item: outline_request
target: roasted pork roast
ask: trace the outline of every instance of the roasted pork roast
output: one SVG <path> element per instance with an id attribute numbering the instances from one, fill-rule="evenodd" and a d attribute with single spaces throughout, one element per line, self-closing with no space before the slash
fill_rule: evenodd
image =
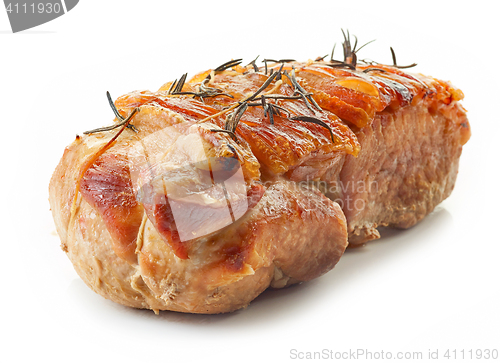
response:
<path id="1" fill-rule="evenodd" d="M 156 92 L 138 91 L 121 96 L 111 104 L 116 116 L 113 126 L 86 132 L 67 147 L 50 183 L 50 205 L 63 249 L 86 284 L 102 296 L 130 307 L 198 313 L 217 313 L 228 312 L 244 307 L 268 287 L 280 288 L 320 276 L 334 267 L 349 244 L 358 245 L 380 237 L 377 227 L 409 228 L 423 218 L 451 193 L 457 176 L 459 156 L 471 133 L 465 111 L 459 103 L 464 94 L 449 83 L 425 76 L 408 73 L 395 66 L 358 62 L 348 48 L 343 62 L 319 59 L 315 61 L 267 60 L 262 68 L 253 62 L 246 66 L 236 60 L 186 79 L 167 83 Z"/>

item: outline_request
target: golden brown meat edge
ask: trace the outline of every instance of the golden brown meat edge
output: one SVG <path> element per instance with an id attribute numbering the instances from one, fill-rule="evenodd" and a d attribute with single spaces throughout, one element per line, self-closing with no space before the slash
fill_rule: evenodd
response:
<path id="1" fill-rule="evenodd" d="M 116 249 L 116 233 L 105 222 L 102 215 L 80 195 L 73 199 L 82 164 L 110 139 L 113 133 L 86 136 L 75 141 L 66 151 L 52 178 L 50 186 L 50 203 L 63 248 L 86 284 L 104 297 L 131 307 L 199 313 L 219 313 L 233 311 L 244 307 L 269 286 L 278 288 L 317 277 L 333 268 L 340 258 L 349 242 L 354 245 L 379 237 L 377 226 L 407 228 L 415 224 L 451 193 L 456 179 L 460 154 L 469 132 L 465 112 L 454 102 L 450 107 L 435 102 L 414 104 L 378 112 L 370 124 L 361 128 L 352 127 L 361 146 L 359 156 L 346 155 L 343 165 L 325 177 L 328 199 L 314 187 L 292 182 L 279 178 L 270 184 L 258 204 L 240 220 L 205 238 L 201 238 L 190 244 L 189 259 L 179 258 L 160 235 L 157 226 L 149 219 L 143 219 L 141 245 L 133 253 L 133 257 L 121 258 L 131 249 Z M 123 138 L 118 142 L 126 146 L 128 140 Z M 136 239 L 128 241 L 135 245 Z M 137 225 L 141 218 L 135 218 Z"/>
<path id="2" fill-rule="evenodd" d="M 188 259 L 180 259 L 165 242 L 149 219 L 144 224 L 141 245 L 135 252 L 137 256 L 136 261 L 117 256 L 116 243 L 102 216 L 79 193 L 74 207 L 75 215 L 71 216 L 75 188 L 82 165 L 101 147 L 110 140 L 110 133 L 81 137 L 67 148 L 51 180 L 49 191 L 52 211 L 62 246 L 82 279 L 90 288 L 104 297 L 124 305 L 139 308 L 213 314 L 233 311 L 244 307 L 269 286 L 279 288 L 318 277 L 333 268 L 342 255 L 347 245 L 347 228 L 344 215 L 338 204 L 328 199 L 315 188 L 281 180 L 269 184 L 259 203 L 236 222 L 213 234 L 190 243 Z M 119 150 L 130 141 L 125 136 L 119 145 L 109 150 L 110 154 L 119 154 Z"/>

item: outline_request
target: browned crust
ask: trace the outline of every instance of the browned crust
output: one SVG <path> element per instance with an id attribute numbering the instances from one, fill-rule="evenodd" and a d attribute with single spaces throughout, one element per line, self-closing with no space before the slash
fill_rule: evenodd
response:
<path id="1" fill-rule="evenodd" d="M 117 234 L 109 231 L 117 226 L 108 222 L 115 217 L 95 203 L 99 193 L 75 194 L 83 166 L 115 135 L 110 132 L 78 138 L 66 150 L 52 178 L 49 189 L 51 207 L 62 245 L 82 279 L 95 291 L 107 298 L 131 307 L 199 313 L 222 313 L 242 308 L 269 286 L 282 287 L 319 276 L 334 267 L 349 242 L 354 245 L 380 237 L 377 226 L 407 228 L 418 222 L 450 194 L 455 183 L 462 146 L 471 135 L 464 109 L 457 103 L 464 95 L 448 83 L 421 76 L 410 75 L 391 67 L 379 66 L 385 71 L 365 73 L 361 70 L 334 69 L 314 63 L 295 63 L 299 83 L 316 97 L 324 109 L 321 118 L 338 134 L 339 144 L 333 144 L 327 131 L 320 126 L 297 122 L 278 116 L 271 128 L 261 109 L 248 111 L 236 132 L 242 140 L 237 145 L 226 135 L 211 133 L 206 126 L 202 134 L 211 151 L 223 155 L 224 145 L 233 143 L 250 189 L 261 182 L 266 182 L 266 192 L 258 204 L 239 221 L 211 235 L 190 241 L 184 256 L 179 257 L 151 219 L 134 212 L 134 236 L 127 239 L 126 249 L 120 253 Z M 144 109 L 135 119 L 140 134 L 125 133 L 105 153 L 111 161 L 116 150 L 166 127 L 186 128 L 207 119 L 219 126 L 224 125 L 223 108 L 258 87 L 267 78 L 260 75 L 248 75 L 243 68 L 215 76 L 214 86 L 221 87 L 231 79 L 235 80 L 226 91 L 236 97 L 232 100 L 203 103 L 188 97 L 171 97 L 164 92 L 135 92 L 120 98 L 116 105 L 125 113 L 137 107 Z M 294 114 L 317 115 L 302 104 L 286 101 Z M 186 84 L 191 90 L 206 75 L 206 71 Z M 290 84 L 285 81 L 279 92 L 290 95 Z M 125 185 L 123 173 L 116 173 L 116 185 Z M 362 208 L 347 208 L 348 202 L 364 204 Z M 128 201 L 122 214 L 126 217 Z"/>

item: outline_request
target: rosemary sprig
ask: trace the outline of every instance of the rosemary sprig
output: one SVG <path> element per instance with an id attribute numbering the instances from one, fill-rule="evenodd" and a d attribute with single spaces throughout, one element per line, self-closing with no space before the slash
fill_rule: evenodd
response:
<path id="1" fill-rule="evenodd" d="M 268 87 L 277 76 L 279 72 L 275 71 L 277 72 L 273 72 L 272 75 L 268 77 L 268 78 L 256 92 L 247 98 L 243 101 L 241 102 L 246 102 L 254 100 L 258 95 Z"/>
<path id="2" fill-rule="evenodd" d="M 249 107 L 262 107 L 264 111 L 264 117 L 268 117 L 270 124 L 274 126 L 274 116 L 285 117 L 290 120 L 314 123 L 328 129 L 333 143 L 340 142 L 340 137 L 336 135 L 328 124 L 316 117 L 301 115 L 290 117 L 292 112 L 277 104 L 277 100 L 302 100 L 310 112 L 323 111 L 314 99 L 311 93 L 306 91 L 297 81 L 294 64 L 290 73 L 283 70 L 285 63 L 295 62 L 294 59 L 266 59 L 262 61 L 264 65 L 264 74 L 267 76 L 269 70 L 269 77 L 253 94 L 227 106 L 220 111 L 197 122 L 202 122 L 226 114 L 224 129 L 210 129 L 210 131 L 227 133 L 237 142 L 236 129 L 241 119 Z M 213 76 L 241 64 L 242 59 L 235 59 L 224 63 L 216 68 L 198 85 L 197 91 L 183 91 L 187 77 L 187 72 L 172 82 L 166 95 L 191 95 L 199 98 L 203 103 L 205 98 L 222 96 L 234 99 L 234 96 L 221 89 L 209 86 Z M 324 61 L 328 55 L 314 59 L 316 61 L 334 68 L 348 68 L 356 71 L 358 63 L 357 53 L 363 48 L 375 40 L 369 41 L 358 48 L 358 38 L 354 35 L 354 44 L 352 45 L 350 32 L 342 30 L 344 40 L 342 44 L 343 52 L 343 60 L 335 60 L 334 55 L 336 44 L 334 44 L 329 61 Z M 116 138 L 126 127 L 138 132 L 130 122 L 139 108 L 134 109 L 126 118 L 122 116 L 116 107 L 108 91 L 107 94 L 108 101 L 116 118 L 120 120 L 118 124 L 83 132 L 87 134 L 108 131 L 122 127 Z M 293 92 L 291 96 L 275 94 L 275 89 L 279 89 L 283 75 L 287 77 L 293 88 Z M 388 71 L 377 67 L 378 62 L 359 60 L 369 67 L 361 71 L 366 74 L 373 71 L 384 72 Z M 398 66 L 394 49 L 390 47 L 394 68 L 410 68 L 416 66 L 416 62 L 406 66 Z M 252 66 L 255 73 L 260 71 L 256 63 L 258 56 L 244 67 L 247 69 L 244 74 L 248 73 L 248 66 Z M 262 94 L 273 81 L 277 81 L 273 89 Z M 278 70 L 274 69 L 275 65 L 269 68 L 268 63 L 282 64 Z"/>
<path id="3" fill-rule="evenodd" d="M 354 34 L 355 42 L 353 47 L 351 44 L 351 39 L 348 29 L 347 32 L 347 36 L 343 29 L 341 29 L 344 38 L 344 42 L 342 43 L 344 59 L 343 61 L 333 59 L 336 43 L 334 46 L 331 53 L 330 61 L 327 65 L 334 68 L 348 68 L 356 71 L 357 62 L 357 53 L 358 52 L 367 45 L 375 41 L 376 40 L 371 40 L 357 49 L 358 39 Z M 321 59 L 322 61 L 326 56 Z"/>
<path id="4" fill-rule="evenodd" d="M 210 74 L 205 78 L 199 86 L 199 92 L 185 91 L 183 92 L 182 90 L 185 84 L 187 77 L 187 72 L 181 76 L 178 83 L 176 79 L 172 84 L 171 84 L 167 93 L 169 95 L 192 95 L 195 97 L 199 97 L 202 102 L 204 102 L 204 98 L 223 96 L 231 98 L 235 98 L 233 96 L 227 93 L 220 89 L 207 86 L 211 78 Z M 214 72 L 221 72 L 232 67 L 240 64 L 242 60 L 240 59 L 229 61 L 221 65 L 214 69 Z"/>
<path id="5" fill-rule="evenodd" d="M 314 113 L 311 103 L 318 111 L 323 111 L 312 97 L 312 94 L 307 92 L 298 82 L 296 78 L 294 65 L 290 74 L 286 71 L 282 72 L 284 62 L 293 60 L 283 60 L 282 65 L 278 71 L 274 71 L 260 87 L 251 95 L 240 101 L 236 104 L 227 108 L 227 111 L 233 110 L 231 113 L 227 114 L 223 130 L 215 129 L 211 129 L 211 131 L 218 132 L 225 132 L 231 135 L 232 138 L 236 140 L 236 136 L 235 132 L 241 119 L 248 107 L 255 106 L 261 106 L 264 110 L 264 116 L 269 118 L 270 124 L 274 126 L 274 116 L 283 116 L 282 112 L 287 114 L 287 118 L 291 120 L 296 120 L 315 123 L 328 129 L 331 135 L 333 143 L 335 139 L 333 132 L 327 123 L 317 118 L 308 116 L 297 116 L 290 118 L 291 113 L 285 108 L 280 106 L 275 103 L 267 102 L 267 100 L 295 100 L 302 99 L 308 108 Z M 266 88 L 270 86 L 273 81 L 281 77 L 282 73 L 286 76 L 294 88 L 292 96 L 276 94 L 261 94 Z M 256 99 L 260 94 L 260 102 L 251 102 Z"/>
<path id="6" fill-rule="evenodd" d="M 346 35 L 343 29 L 342 28 L 342 32 L 344 37 L 343 47 L 344 57 L 344 62 L 348 67 L 352 69 L 356 69 L 357 60 L 357 56 L 355 50 L 355 48 L 357 44 L 357 37 L 355 37 L 356 40 L 354 48 L 351 47 L 349 31 L 347 29 L 347 37 Z"/>
<path id="7" fill-rule="evenodd" d="M 182 87 L 183 89 L 187 76 L 187 72 L 181 76 L 178 83 L 177 79 L 171 84 L 167 92 L 168 95 L 193 95 L 202 99 L 205 97 L 215 97 L 224 95 L 233 98 L 235 97 L 223 92 L 222 90 L 206 86 L 211 79 L 211 74 L 208 74 L 204 81 L 200 84 L 200 92 L 182 92 Z M 241 64 L 242 59 L 237 59 L 226 62 L 214 69 L 214 73 L 219 73 L 224 71 L 230 68 Z"/>
<path id="8" fill-rule="evenodd" d="M 296 61 L 295 59 L 282 59 L 278 60 L 270 59 L 265 59 L 262 62 L 266 63 L 265 62 L 282 63 L 288 63 Z"/>
<path id="9" fill-rule="evenodd" d="M 255 72 L 258 72 L 259 70 L 258 65 L 257 67 L 256 62 L 260 55 L 258 55 L 255 59 L 248 64 L 247 65 L 247 66 L 252 65 L 253 68 Z"/>
<path id="10" fill-rule="evenodd" d="M 278 60 L 270 59 L 265 59 L 262 61 L 265 65 L 265 75 L 267 75 L 268 68 L 267 63 L 269 62 L 276 63 L 276 64 L 280 63 L 282 64 L 280 70 L 279 79 L 281 79 L 281 70 L 283 67 L 285 62 L 286 63 L 293 62 L 296 60 L 292 59 L 282 59 Z M 271 75 L 273 71 L 271 69 Z"/>
<path id="11" fill-rule="evenodd" d="M 290 74 L 286 71 L 285 70 L 284 74 L 290 81 L 294 87 L 294 95 L 299 95 L 302 99 L 308 108 L 309 109 L 314 112 L 310 104 L 311 103 L 313 104 L 315 108 L 319 111 L 323 111 L 312 97 L 312 94 L 307 92 L 297 81 L 295 75 L 295 69 L 293 65 L 292 67 L 292 73 Z"/>
<path id="12" fill-rule="evenodd" d="M 212 98 L 220 96 L 226 96 L 224 97 L 234 98 L 233 96 L 227 93 L 220 89 L 207 86 L 207 85 L 210 80 L 209 78 L 205 78 L 199 86 L 199 92 L 186 91 L 182 92 L 182 87 L 184 86 L 186 73 L 183 76 L 172 92 L 172 90 L 174 83 L 171 85 L 167 94 L 172 95 L 192 95 L 195 97 L 199 97 L 202 102 L 204 102 L 204 98 Z"/>
<path id="13" fill-rule="evenodd" d="M 201 97 L 203 102 L 203 97 L 210 97 L 225 96 L 230 98 L 234 98 L 233 96 L 227 93 L 224 93 L 223 90 L 216 88 L 210 87 L 206 85 L 209 81 L 210 80 L 206 79 L 200 84 L 199 88 L 200 92 L 195 95 L 199 97 Z"/>
<path id="14" fill-rule="evenodd" d="M 286 109 L 276 104 L 268 103 L 266 101 L 266 96 L 262 94 L 261 99 L 261 103 L 264 110 L 264 115 L 265 117 L 269 117 L 270 124 L 274 126 L 274 115 L 282 116 L 280 111 L 282 111 L 288 114 L 288 119 L 290 116 L 290 112 Z"/>
<path id="15" fill-rule="evenodd" d="M 306 92 L 304 88 L 297 82 L 295 75 L 295 69 L 292 65 L 292 73 L 289 75 L 286 71 L 282 73 L 283 63 L 279 71 L 274 71 L 257 91 L 242 101 L 238 101 L 238 106 L 234 108 L 234 112 L 227 114 L 224 129 L 211 129 L 211 131 L 218 132 L 225 132 L 231 135 L 233 139 L 237 140 L 235 132 L 240 120 L 247 109 L 251 106 L 261 106 L 264 110 L 264 116 L 269 118 L 270 124 L 274 126 L 274 115 L 283 116 L 282 112 L 287 114 L 287 118 L 290 120 L 314 123 L 326 128 L 329 132 L 333 143 L 341 139 L 333 131 L 329 125 L 323 121 L 315 117 L 307 116 L 298 116 L 290 117 L 291 113 L 285 108 L 273 103 L 265 101 L 269 99 L 279 100 L 277 99 L 293 100 L 302 99 L 308 108 L 312 111 L 311 102 L 320 112 L 322 110 L 312 97 L 311 93 Z M 281 74 L 285 74 L 294 87 L 294 92 L 292 96 L 273 94 L 266 95 L 261 93 Z M 260 95 L 261 103 L 252 103 L 251 101 L 255 100 Z"/>
<path id="16" fill-rule="evenodd" d="M 276 95 L 270 94 L 272 95 L 261 95 L 261 102 L 251 103 L 247 103 L 248 106 L 262 106 L 264 110 L 264 116 L 269 118 L 270 124 L 274 125 L 274 115 L 282 116 L 281 111 L 286 112 L 289 118 L 291 113 L 285 108 L 278 105 L 274 103 L 269 103 L 265 100 L 272 99 L 276 100 L 281 99 L 300 99 L 300 96 L 292 96 Z"/>
<path id="17" fill-rule="evenodd" d="M 262 85 L 258 90 L 248 97 L 234 105 L 228 108 L 227 110 L 234 109 L 234 111 L 228 114 L 225 121 L 224 130 L 234 133 L 242 116 L 249 106 L 249 102 L 254 100 L 258 95 L 268 87 L 277 76 L 278 72 L 274 72 Z"/>
<path id="18" fill-rule="evenodd" d="M 89 134 L 108 131 L 115 129 L 127 124 L 126 128 L 127 127 L 137 133 L 137 129 L 129 123 L 129 121 L 134 115 L 138 110 L 138 108 L 134 109 L 129 116 L 125 118 L 120 114 L 115 105 L 113 101 L 109 92 L 106 92 L 108 102 L 116 117 L 118 119 L 121 121 L 120 123 L 106 127 L 99 128 L 83 132 L 83 134 Z"/>
<path id="19" fill-rule="evenodd" d="M 237 60 L 232 60 L 225 63 L 221 65 L 214 69 L 214 72 L 221 72 L 226 70 L 230 68 L 238 65 L 241 64 L 242 60 L 243 59 L 235 59 Z"/>
<path id="20" fill-rule="evenodd" d="M 266 94 L 261 96 L 261 97 L 265 97 L 266 99 L 283 100 L 295 100 L 300 99 L 303 97 L 299 95 L 294 95 L 290 96 L 278 94 Z"/>
<path id="21" fill-rule="evenodd" d="M 336 61 L 333 59 L 334 53 L 336 47 L 336 43 L 334 43 L 334 46 L 333 46 L 330 58 L 330 62 L 339 62 L 341 61 Z"/>
<path id="22" fill-rule="evenodd" d="M 416 66 L 418 64 L 414 63 L 413 63 L 409 65 L 405 66 L 401 66 L 397 64 L 395 52 L 393 48 L 391 46 L 390 48 L 393 62 L 393 66 L 400 69 L 411 68 Z"/>
<path id="23" fill-rule="evenodd" d="M 248 103 L 247 102 L 243 102 L 231 113 L 228 114 L 226 118 L 225 124 L 225 128 L 223 129 L 230 131 L 234 133 L 241 118 L 248 107 Z"/>
<path id="24" fill-rule="evenodd" d="M 340 137 L 334 133 L 330 126 L 328 124 L 321 120 L 317 118 L 308 116 L 295 116 L 289 119 L 293 120 L 312 123 L 317 124 L 329 130 L 332 142 L 335 144 L 336 142 L 335 137 L 340 143 Z"/>
<path id="25" fill-rule="evenodd" d="M 176 85 L 177 83 L 177 79 L 175 79 L 170 86 L 167 92 L 168 95 L 170 95 L 173 89 Z"/>
<path id="26" fill-rule="evenodd" d="M 360 51 L 361 49 L 370 44 L 376 41 L 376 39 L 374 39 L 366 43 L 360 47 L 356 49 L 354 48 L 353 52 L 357 52 L 356 53 Z M 357 43 L 357 37 L 356 39 L 356 45 Z"/>
<path id="27" fill-rule="evenodd" d="M 82 132 L 85 134 L 90 134 L 100 132 L 109 131 L 120 127 L 128 123 L 131 118 L 133 117 L 136 112 L 138 112 L 138 108 L 135 108 L 129 115 L 127 118 L 123 119 L 123 121 L 117 124 L 111 126 L 99 128 L 88 131 Z M 127 127 L 130 125 L 129 123 Z"/>
<path id="28" fill-rule="evenodd" d="M 239 142 L 237 137 L 235 133 L 231 131 L 223 129 L 209 129 L 209 131 L 216 132 L 220 132 L 229 134 L 234 141 Z"/>
<path id="29" fill-rule="evenodd" d="M 179 80 L 179 81 L 172 92 L 173 94 L 177 94 L 181 92 L 183 87 L 184 87 L 185 82 L 187 77 L 187 73 L 184 73 Z"/>
<path id="30" fill-rule="evenodd" d="M 370 67 L 365 69 L 364 68 L 363 73 L 369 73 L 367 72 L 373 71 L 386 72 L 386 70 L 379 68 L 374 67 Z"/>
<path id="31" fill-rule="evenodd" d="M 116 107 L 113 101 L 109 92 L 108 90 L 106 93 L 106 94 L 108 101 L 109 104 L 112 110 L 115 115 L 115 117 L 122 121 L 123 121 L 124 118 L 123 117 L 119 112 Z"/>

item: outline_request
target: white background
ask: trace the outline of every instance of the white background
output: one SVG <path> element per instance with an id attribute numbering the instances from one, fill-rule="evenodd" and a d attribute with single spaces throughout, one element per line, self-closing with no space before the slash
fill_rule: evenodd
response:
<path id="1" fill-rule="evenodd" d="M 500 349 L 500 263 L 498 162 L 499 126 L 499 21 L 494 2 L 413 2 L 407 7 L 402 1 L 338 2 L 274 2 L 108 1 L 82 0 L 72 11 L 58 19 L 22 33 L 12 34 L 5 11 L 0 10 L 0 36 L 1 224 L 2 257 L 0 361 L 9 362 L 97 362 L 101 361 L 210 362 L 284 362 L 292 360 L 291 350 L 347 352 L 351 349 L 367 349 L 373 352 L 424 352 L 439 350 L 441 358 L 446 349 Z M 359 57 L 390 63 L 389 45 L 396 49 L 399 64 L 419 63 L 415 71 L 451 81 L 464 91 L 473 136 L 464 148 L 458 180 L 453 195 L 411 230 L 386 233 L 384 238 L 357 249 L 348 251 L 333 271 L 314 281 L 280 291 L 267 291 L 244 310 L 219 316 L 203 316 L 166 312 L 159 314 L 126 308 L 98 296 L 83 284 L 60 248 L 48 203 L 48 181 L 66 145 L 73 141 L 76 133 L 111 123 L 113 116 L 104 95 L 109 90 L 114 98 L 136 89 L 154 89 L 186 72 L 190 74 L 216 66 L 232 58 L 294 58 L 302 61 L 329 53 L 335 41 L 340 58 L 341 28 L 348 29 L 363 42 L 378 39 L 360 52 Z"/>

